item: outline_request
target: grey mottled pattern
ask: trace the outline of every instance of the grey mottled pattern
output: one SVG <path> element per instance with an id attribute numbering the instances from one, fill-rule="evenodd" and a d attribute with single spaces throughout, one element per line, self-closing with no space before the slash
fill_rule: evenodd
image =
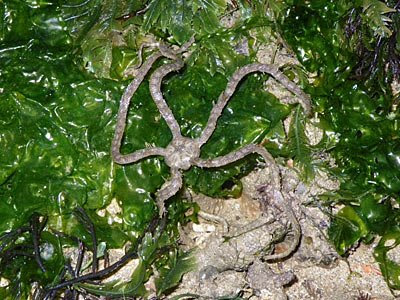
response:
<path id="1" fill-rule="evenodd" d="M 306 114 L 311 114 L 311 105 L 309 97 L 296 84 L 291 81 L 273 65 L 254 63 L 239 68 L 231 77 L 226 88 L 219 97 L 210 114 L 208 121 L 199 138 L 193 139 L 182 136 L 179 125 L 165 100 L 161 91 L 161 84 L 164 77 L 170 73 L 180 70 L 184 65 L 180 54 L 186 51 L 195 42 L 193 38 L 178 50 L 174 50 L 162 43 L 157 43 L 158 51 L 153 54 L 140 66 L 136 77 L 126 89 L 122 97 L 117 119 L 117 123 L 111 149 L 111 153 L 114 161 L 119 164 L 126 164 L 133 163 L 143 158 L 156 155 L 164 157 L 166 163 L 171 169 L 171 178 L 165 182 L 157 193 L 157 202 L 161 216 L 165 213 L 164 202 L 178 192 L 182 185 L 182 170 L 187 170 L 192 166 L 204 168 L 213 168 L 227 165 L 243 158 L 252 153 L 258 153 L 271 170 L 274 175 L 271 183 L 270 196 L 275 198 L 286 213 L 292 225 L 292 229 L 295 234 L 295 243 L 285 252 L 268 256 L 267 260 L 283 258 L 289 255 L 297 246 L 300 235 L 300 227 L 289 202 L 284 200 L 281 191 L 280 174 L 272 156 L 261 145 L 250 144 L 224 156 L 211 159 L 200 159 L 201 146 L 206 143 L 213 133 L 218 120 L 240 81 L 248 74 L 256 72 L 268 73 L 290 91 L 296 95 Z M 149 84 L 152 97 L 156 104 L 161 115 L 172 132 L 173 138 L 169 145 L 165 148 L 153 147 L 142 149 L 126 155 L 120 153 L 121 142 L 125 128 L 127 112 L 131 98 L 155 62 L 162 57 L 170 58 L 171 62 L 156 69 L 150 78 Z"/>

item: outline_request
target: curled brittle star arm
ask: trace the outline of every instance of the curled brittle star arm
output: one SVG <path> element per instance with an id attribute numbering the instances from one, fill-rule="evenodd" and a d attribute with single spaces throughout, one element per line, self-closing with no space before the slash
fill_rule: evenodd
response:
<path id="1" fill-rule="evenodd" d="M 122 160 L 121 162 L 116 161 L 124 156 L 120 153 L 121 142 L 122 143 L 123 134 L 125 130 L 127 114 L 131 98 L 138 88 L 144 79 L 146 75 L 151 68 L 155 61 L 163 55 L 158 51 L 151 55 L 146 62 L 142 65 L 138 71 L 136 78 L 129 84 L 121 98 L 121 100 L 117 118 L 117 123 L 111 147 L 111 153 L 114 161 L 118 163 L 126 163 Z"/>
<path id="2" fill-rule="evenodd" d="M 177 54 L 184 52 L 194 43 L 194 36 L 189 41 L 183 44 L 179 49 L 175 51 L 170 48 L 162 43 L 160 43 L 159 47 L 160 53 L 164 56 L 173 60 L 173 62 L 160 67 L 153 73 L 150 79 L 150 90 L 152 97 L 156 104 L 159 111 L 169 127 L 172 133 L 174 138 L 181 137 L 180 127 L 175 118 L 171 110 L 164 99 L 161 91 L 161 87 L 162 79 L 167 75 L 172 72 L 180 70 L 184 65 L 182 60 Z"/>
<path id="3" fill-rule="evenodd" d="M 138 69 L 142 66 L 143 60 L 143 49 L 146 47 L 152 46 L 152 44 L 148 43 L 144 43 L 140 45 L 138 52 L 138 63 L 134 66 L 133 67 L 134 69 Z"/>
<path id="4" fill-rule="evenodd" d="M 165 213 L 164 202 L 177 193 L 182 186 L 182 175 L 178 168 L 171 168 L 171 178 L 164 183 L 160 189 L 156 194 L 157 198 L 157 204 L 159 208 L 160 217 Z"/>
<path id="5" fill-rule="evenodd" d="M 256 153 L 262 156 L 265 162 L 269 167 L 271 169 L 273 181 L 273 185 L 276 189 L 280 187 L 280 180 L 279 171 L 275 163 L 273 158 L 266 149 L 258 145 L 254 144 L 250 144 L 243 147 L 236 151 L 223 156 L 211 159 L 203 159 L 199 158 L 195 160 L 194 165 L 202 168 L 204 167 L 209 168 L 213 168 L 227 165 L 243 158 L 252 153 Z"/>
<path id="6" fill-rule="evenodd" d="M 257 63 L 246 65 L 238 69 L 232 76 L 229 81 L 225 90 L 220 95 L 217 102 L 212 109 L 207 124 L 202 133 L 199 139 L 200 144 L 203 145 L 210 138 L 216 127 L 217 122 L 224 108 L 236 89 L 237 86 L 242 79 L 248 74 L 256 72 L 261 72 L 270 74 L 286 88 L 298 97 L 298 101 L 307 115 L 311 113 L 311 108 L 310 97 L 306 94 L 293 82 L 286 77 L 278 68 L 273 65 Z"/>
<path id="7" fill-rule="evenodd" d="M 161 89 L 161 83 L 163 78 L 168 74 L 173 71 L 177 71 L 183 67 L 183 62 L 181 59 L 177 59 L 177 60 L 171 63 L 162 66 L 156 69 L 150 78 L 150 91 L 153 99 L 160 113 L 166 122 L 172 133 L 174 139 L 181 137 L 180 127 L 175 118 L 171 110 L 168 106 L 162 94 Z"/>
<path id="8" fill-rule="evenodd" d="M 294 252 L 298 245 L 300 241 L 301 235 L 301 228 L 299 223 L 294 213 L 293 209 L 291 205 L 291 199 L 287 199 L 285 200 L 280 190 L 272 189 L 271 194 L 273 201 L 278 203 L 279 207 L 283 209 L 291 224 L 293 233 L 294 234 L 293 241 L 285 251 L 280 253 L 268 255 L 263 257 L 266 260 L 276 260 L 285 258 Z"/>
<path id="9" fill-rule="evenodd" d="M 176 52 L 177 53 L 182 53 L 187 51 L 195 41 L 195 39 L 193 35 L 189 40 L 190 41 L 185 42 Z"/>
<path id="10" fill-rule="evenodd" d="M 194 36 L 193 36 L 188 40 L 190 41 L 185 42 L 181 47 L 175 50 L 173 49 L 169 46 L 161 42 L 158 45 L 158 47 L 163 56 L 171 59 L 175 61 L 181 59 L 177 54 L 180 54 L 186 52 L 195 41 Z"/>
<path id="11" fill-rule="evenodd" d="M 287 250 L 281 253 L 269 255 L 264 258 L 267 260 L 274 260 L 284 258 L 291 254 L 296 248 L 299 242 L 301 235 L 301 229 L 290 203 L 285 201 L 280 190 L 280 175 L 279 170 L 273 158 L 266 149 L 258 145 L 250 144 L 230 154 L 212 159 L 197 159 L 195 165 L 199 167 L 208 167 L 210 168 L 223 166 L 243 158 L 252 153 L 256 153 L 262 156 L 264 160 L 268 165 L 272 172 L 271 192 L 270 196 L 274 199 L 285 212 L 289 220 L 292 225 L 292 229 L 294 233 L 294 241 Z"/>
<path id="12" fill-rule="evenodd" d="M 169 47 L 160 43 L 154 43 L 150 44 L 146 43 L 141 45 L 139 51 L 139 60 L 137 76 L 127 87 L 121 99 L 120 107 L 118 112 L 117 121 L 114 137 L 112 142 L 111 151 L 113 159 L 118 163 L 124 164 L 136 161 L 147 156 L 156 155 L 163 155 L 159 147 L 152 150 L 148 149 L 144 153 L 140 152 L 136 152 L 130 155 L 122 155 L 120 151 L 124 130 L 125 130 L 127 114 L 131 98 L 138 88 L 157 59 L 163 56 L 170 58 L 176 61 L 175 63 L 167 65 L 168 67 L 163 67 L 159 68 L 159 78 L 153 76 L 153 82 L 150 82 L 150 86 L 156 94 L 161 95 L 161 103 L 156 101 L 158 107 L 164 118 L 168 118 L 167 123 L 173 127 L 172 131 L 174 136 L 179 135 L 180 137 L 180 129 L 164 99 L 162 97 L 161 90 L 160 92 L 162 78 L 170 72 L 178 70 L 183 66 L 183 62 L 175 54 Z M 142 49 L 147 46 L 158 46 L 159 50 L 148 58 L 146 62 L 142 64 Z M 186 51 L 194 42 L 193 36 L 188 42 L 178 49 L 176 53 L 181 53 Z M 158 91 L 154 90 L 154 86 L 156 90 L 158 86 Z M 162 74 L 166 71 L 165 75 Z"/>

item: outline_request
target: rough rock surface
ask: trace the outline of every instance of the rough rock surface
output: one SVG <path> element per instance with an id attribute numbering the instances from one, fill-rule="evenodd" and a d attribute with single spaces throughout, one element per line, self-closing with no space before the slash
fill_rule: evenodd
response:
<path id="1" fill-rule="evenodd" d="M 239 295 L 246 299 L 338 299 L 343 300 L 360 299 L 360 295 L 370 295 L 372 299 L 395 299 L 388 288 L 372 255 L 372 247 L 362 245 L 346 259 L 340 258 L 326 238 L 326 232 L 329 222 L 329 216 L 311 200 L 323 192 L 337 188 L 337 183 L 329 179 L 326 174 L 318 172 L 315 180 L 308 187 L 298 179 L 295 170 L 289 167 L 281 167 L 284 189 L 292 190 L 297 200 L 293 206 L 302 228 L 302 236 L 301 243 L 295 253 L 286 260 L 271 263 L 262 261 L 263 253 L 270 251 L 271 244 L 287 224 L 284 216 L 272 206 L 265 214 L 261 209 L 261 205 L 254 199 L 255 187 L 261 183 L 268 181 L 268 170 L 256 170 L 243 179 L 244 192 L 241 198 L 228 200 L 212 199 L 202 195 L 194 195 L 193 200 L 197 202 L 202 210 L 222 217 L 229 223 L 230 229 L 228 233 L 224 231 L 224 224 L 216 224 L 202 218 L 199 224 L 190 224 L 181 230 L 183 247 L 188 249 L 196 247 L 197 270 L 184 275 L 182 283 L 172 296 L 187 293 L 200 295 L 202 299 L 217 299 L 221 297 L 233 297 Z M 288 246 L 285 241 L 276 245 L 275 251 L 283 251 Z"/>

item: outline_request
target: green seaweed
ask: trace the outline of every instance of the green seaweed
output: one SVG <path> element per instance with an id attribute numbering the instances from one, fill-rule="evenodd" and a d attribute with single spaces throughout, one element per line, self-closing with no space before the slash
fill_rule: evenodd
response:
<path id="1" fill-rule="evenodd" d="M 292 117 L 288 135 L 288 140 L 287 151 L 289 156 L 294 158 L 296 162 L 297 167 L 301 170 L 301 174 L 302 174 L 305 181 L 309 181 L 314 178 L 314 168 L 312 164 L 311 149 L 309 145 L 308 139 L 305 133 L 305 119 L 304 114 L 299 104 Z"/>
<path id="2" fill-rule="evenodd" d="M 155 283 L 157 290 L 157 295 L 161 295 L 170 289 L 176 286 L 180 281 L 183 275 L 194 268 L 196 263 L 192 251 L 188 251 L 180 254 L 177 250 L 169 256 L 169 262 L 164 267 L 160 268 L 160 272 L 159 276 L 155 279 Z"/>
<path id="3" fill-rule="evenodd" d="M 0 233 L 9 232 L 27 224 L 34 213 L 48 217 L 42 240 L 54 246 L 55 259 L 44 262 L 47 272 L 39 273 L 34 258 L 21 255 L 14 258 L 1 270 L 1 277 L 14 280 L 6 287 L 0 288 L 0 298 L 27 298 L 33 277 L 42 285 L 54 284 L 64 263 L 61 248 L 74 245 L 55 235 L 56 230 L 79 238 L 89 245 L 91 241 L 86 228 L 72 215 L 75 208 L 84 207 L 95 226 L 99 243 L 104 248 L 119 248 L 141 235 L 156 212 L 155 193 L 169 175 L 169 170 L 160 157 L 149 158 L 128 166 L 118 166 L 111 161 L 109 149 L 114 131 L 120 96 L 132 77 L 132 68 L 139 60 L 137 48 L 152 37 L 180 45 L 195 34 L 196 41 L 184 70 L 167 78 L 163 84 L 163 92 L 185 135 L 193 138 L 199 135 L 219 94 L 224 88 L 229 77 L 237 68 L 255 60 L 258 43 L 279 35 L 292 49 L 303 66 L 314 77 L 309 82 L 301 69 L 296 69 L 301 84 L 312 97 L 314 111 L 321 120 L 316 124 L 324 130 L 324 139 L 315 147 L 309 147 L 303 133 L 304 120 L 300 118 L 300 108 L 296 109 L 289 136 L 285 137 L 281 121 L 290 114 L 292 107 L 281 104 L 276 97 L 262 89 L 267 75 L 250 75 L 243 80 L 218 122 L 216 131 L 202 150 L 202 157 L 209 158 L 228 153 L 246 144 L 265 142 L 271 154 L 292 158 L 305 178 L 311 178 L 313 150 L 330 153 L 338 166 L 329 170 L 341 181 L 340 191 L 326 196 L 326 204 L 341 203 L 346 206 L 332 217 L 329 235 L 338 252 L 344 255 L 360 241 L 370 242 L 375 235 L 381 237 L 374 254 L 390 287 L 400 289 L 399 266 L 388 258 L 388 252 L 398 244 L 398 211 L 392 203 L 399 200 L 400 184 L 400 152 L 398 98 L 393 96 L 388 83 L 398 75 L 399 56 L 397 42 L 399 18 L 394 9 L 397 1 L 325 1 L 285 0 L 232 1 L 231 5 L 219 0 L 168 1 L 162 0 L 140 1 L 93 0 L 43 1 L 0 1 L 0 146 L 4 154 L 0 159 Z M 187 202 L 179 194 L 167 202 L 169 213 L 168 232 L 156 242 L 148 235 L 141 245 L 141 262 L 130 283 L 115 283 L 111 286 L 134 295 L 144 295 L 143 284 L 150 276 L 152 264 L 161 270 L 179 261 L 177 224 L 197 219 L 195 215 L 184 215 L 188 209 L 199 210 L 194 204 Z M 152 144 L 165 148 L 172 136 L 152 100 L 146 79 L 132 99 L 122 151 L 128 153 Z M 198 192 L 219 197 L 239 196 L 241 191 L 240 178 L 256 167 L 258 156 L 251 156 L 232 165 L 216 169 L 193 168 L 184 174 L 184 185 Z M 113 199 L 122 209 L 117 215 L 122 221 L 109 224 L 110 214 L 106 209 Z M 228 28 L 221 26 L 220 19 L 237 10 L 239 16 L 235 24 Z M 85 285 L 86 289 L 101 295 L 97 287 Z M 174 286 L 160 285 L 160 293 Z M 177 285 L 183 270 L 172 282 Z M 151 50 L 144 49 L 144 57 L 148 56 Z M 387 77 L 385 63 L 390 65 Z M 25 234 L 23 244 L 30 239 Z M 397 243 L 387 245 L 392 238 Z M 288 75 L 295 71 L 286 69 Z"/>
<path id="4" fill-rule="evenodd" d="M 145 16 L 122 17 L 142 8 L 143 4 L 137 2 L 93 1 L 70 1 L 66 3 L 22 1 L 0 3 L 1 21 L 0 62 L 1 66 L 0 119 L 0 146 L 6 155 L 0 156 L 0 215 L 1 219 L 0 232 L 9 232 L 26 224 L 35 212 L 48 217 L 42 243 L 48 236 L 55 238 L 52 232 L 61 232 L 65 235 L 77 237 L 88 245 L 92 244 L 88 229 L 73 216 L 74 208 L 83 207 L 96 228 L 97 240 L 102 249 L 119 248 L 128 242 L 135 241 L 156 213 L 155 193 L 168 176 L 168 169 L 161 158 L 149 158 L 128 166 L 118 166 L 111 161 L 109 149 L 114 131 L 120 96 L 128 83 L 126 71 L 138 61 L 137 46 L 146 39 L 141 27 Z M 166 98 L 186 136 L 196 137 L 205 124 L 214 101 L 225 87 L 229 75 L 238 67 L 251 61 L 255 52 L 251 50 L 251 57 L 240 54 L 226 46 L 227 39 L 248 37 L 248 44 L 255 40 L 247 32 L 252 28 L 263 28 L 269 24 L 267 20 L 246 18 L 232 30 L 216 27 L 214 5 L 222 6 L 221 2 L 196 1 L 192 3 L 193 23 L 200 37 L 186 70 L 167 79 L 163 87 Z M 202 152 L 203 157 L 212 157 L 226 153 L 252 142 L 260 142 L 289 112 L 289 108 L 283 105 L 272 95 L 260 90 L 267 76 L 251 75 L 243 82 L 218 123 L 218 128 Z M 122 152 L 130 152 L 153 144 L 165 147 L 172 136 L 149 95 L 148 84 L 146 80 L 133 97 Z M 252 169 L 255 163 L 255 158 L 218 170 L 190 170 L 185 177 L 185 184 L 196 190 L 216 196 L 238 196 L 240 192 L 239 178 Z M 158 244 L 145 239 L 141 247 L 147 251 L 147 257 L 143 262 L 146 275 L 138 284 L 138 296 L 144 292 L 140 286 L 152 272 L 150 265 L 155 263 L 161 269 L 171 262 L 172 255 L 158 253 L 163 246 L 175 247 L 178 235 L 177 224 L 196 219 L 193 215 L 185 216 L 186 211 L 195 206 L 184 201 L 178 195 L 169 201 L 169 234 L 163 236 Z M 30 291 L 30 285 L 37 277 L 37 267 L 33 259 L 21 256 L 10 261 L 1 277 L 11 280 L 15 274 L 21 274 L 20 278 L 1 290 L 4 298 L 18 296 L 24 298 Z M 47 279 L 39 282 L 41 286 L 58 283 L 48 280 L 59 277 L 64 261 L 60 252 L 63 247 L 77 246 L 62 238 L 57 247 L 61 260 L 50 265 L 49 271 L 39 275 Z M 180 44 L 193 32 L 185 33 L 175 25 L 167 24 L 166 30 L 160 37 L 170 32 Z M 114 198 L 122 210 L 117 215 L 122 221 L 109 223 L 110 213 L 105 209 Z M 115 283 L 122 291 L 135 293 L 132 284 Z M 159 21 L 155 20 L 148 30 L 159 36 Z M 160 284 L 160 293 L 178 283 L 180 276 L 176 276 L 172 285 Z M 84 286 L 94 294 L 94 287 Z M 116 36 L 122 37 L 120 42 L 115 41 Z M 205 64 L 214 70 L 211 74 Z M 179 261 L 179 254 L 174 259 Z"/>
<path id="5" fill-rule="evenodd" d="M 380 36 L 389 34 L 386 26 L 391 26 L 387 14 L 394 11 L 386 6 L 395 7 L 391 1 L 355 1 L 354 5 L 346 1 L 294 1 L 288 10 L 288 16 L 282 22 L 281 33 L 308 71 L 315 72 L 314 82 L 306 88 L 314 102 L 314 111 L 318 112 L 321 126 L 334 138 L 326 149 L 335 159 L 338 168 L 331 169 L 332 174 L 340 180 L 340 190 L 334 195 L 327 198 L 336 203 L 347 204 L 337 215 L 332 217 L 329 235 L 339 253 L 344 254 L 361 240 L 368 242 L 377 235 L 382 237 L 375 253 L 383 274 L 392 288 L 399 288 L 400 282 L 397 276 L 400 267 L 393 262 L 388 263 L 385 259 L 389 248 L 381 246 L 397 225 L 398 210 L 391 204 L 390 199 L 398 201 L 400 170 L 397 162 L 399 145 L 398 124 L 399 116 L 396 101 L 388 84 L 382 85 L 383 77 L 376 78 L 376 74 L 384 74 L 385 60 L 379 60 L 372 73 L 368 72 L 359 76 L 359 61 L 363 59 L 359 57 L 358 47 L 347 38 L 345 33 L 348 17 L 352 10 L 364 7 L 361 13 L 364 31 L 358 37 L 372 36 L 370 44 L 374 45 Z M 387 50 L 383 49 L 382 55 L 388 55 Z M 396 29 L 398 23 L 393 23 Z"/>

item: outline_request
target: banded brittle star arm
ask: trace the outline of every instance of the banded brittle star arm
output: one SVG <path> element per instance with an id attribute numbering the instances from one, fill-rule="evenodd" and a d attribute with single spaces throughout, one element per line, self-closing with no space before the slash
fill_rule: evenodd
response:
<path id="1" fill-rule="evenodd" d="M 261 146 L 253 144 L 246 145 L 238 150 L 223 156 L 210 159 L 197 159 L 195 165 L 201 167 L 213 168 L 227 165 L 243 158 L 250 154 L 255 153 L 261 155 L 271 171 L 271 185 L 268 197 L 274 198 L 270 201 L 274 201 L 284 211 L 292 227 L 292 231 L 294 232 L 294 238 L 288 249 L 281 253 L 268 255 L 264 257 L 267 260 L 275 260 L 284 258 L 292 253 L 296 248 L 299 243 L 301 235 L 301 227 L 294 213 L 290 203 L 284 200 L 282 193 L 280 192 L 281 188 L 280 175 L 279 169 L 270 153 L 266 149 Z"/>
<path id="2" fill-rule="evenodd" d="M 150 56 L 147 60 L 139 69 L 136 77 L 128 86 L 125 90 L 122 96 L 118 113 L 117 118 L 117 122 L 115 131 L 114 136 L 112 141 L 111 150 L 112 157 L 115 162 L 119 164 L 128 164 L 139 160 L 146 157 L 153 155 L 163 155 L 163 148 L 151 148 L 140 150 L 130 154 L 126 155 L 121 154 L 120 149 L 126 125 L 126 120 L 129 107 L 130 101 L 133 95 L 137 90 L 142 82 L 154 63 L 163 55 L 159 50 Z"/>
<path id="3" fill-rule="evenodd" d="M 170 73 L 178 71 L 185 65 L 182 59 L 178 54 L 185 52 L 194 42 L 194 36 L 189 41 L 183 44 L 178 50 L 174 51 L 170 49 L 170 48 L 163 44 L 160 45 L 160 52 L 164 54 L 168 58 L 172 59 L 172 63 L 167 64 L 160 67 L 151 75 L 149 84 L 150 86 L 150 92 L 153 99 L 159 111 L 163 118 L 166 122 L 172 133 L 174 139 L 182 137 L 181 134 L 180 127 L 167 103 L 164 98 L 161 90 L 161 86 L 163 78 Z"/>
<path id="4" fill-rule="evenodd" d="M 159 212 L 161 218 L 165 211 L 164 202 L 173 196 L 179 191 L 182 186 L 182 175 L 178 168 L 171 168 L 171 177 L 166 181 L 164 183 L 160 189 L 158 190 L 156 194 L 157 198 L 157 205 L 159 208 Z"/>
<path id="5" fill-rule="evenodd" d="M 263 256 L 264 260 L 270 261 L 273 260 L 277 260 L 285 258 L 292 254 L 296 249 L 300 242 L 301 236 L 301 227 L 297 218 L 293 210 L 291 203 L 292 199 L 286 195 L 284 197 L 281 191 L 276 189 L 271 189 L 268 196 L 283 210 L 286 216 L 291 224 L 291 229 L 293 233 L 293 239 L 288 248 L 284 251 L 280 253 L 265 255 L 267 256 Z"/>
<path id="6" fill-rule="evenodd" d="M 126 125 L 126 120 L 131 98 L 137 90 L 149 71 L 153 65 L 159 58 L 164 57 L 179 61 L 183 67 L 183 62 L 175 55 L 184 52 L 194 43 L 194 36 L 189 41 L 181 46 L 178 50 L 174 51 L 164 44 L 162 43 L 155 43 L 150 45 L 156 46 L 160 49 L 154 53 L 142 64 L 142 53 L 143 47 L 148 45 L 142 45 L 139 50 L 139 68 L 137 72 L 137 75 L 133 81 L 129 84 L 121 98 L 120 106 L 117 117 L 117 123 L 111 147 L 111 153 L 114 161 L 119 164 L 127 164 L 132 163 L 149 156 L 160 155 L 165 157 L 165 153 L 164 149 L 158 147 L 143 149 L 130 154 L 125 155 L 121 154 L 120 149 Z M 154 78 L 154 79 L 150 87 L 155 86 L 161 86 L 162 77 Z M 169 109 L 167 105 L 165 106 Z"/>
<path id="7" fill-rule="evenodd" d="M 167 104 L 163 96 L 161 91 L 161 87 L 162 79 L 167 75 L 172 72 L 180 70 L 184 65 L 183 61 L 181 59 L 177 59 L 171 63 L 164 65 L 160 67 L 151 75 L 150 80 L 150 92 L 155 103 L 160 113 L 166 122 L 172 133 L 174 139 L 181 137 L 180 127 L 175 118 L 171 110 Z"/>
<path id="8" fill-rule="evenodd" d="M 257 63 L 246 65 L 238 69 L 232 76 L 229 81 L 225 90 L 220 95 L 217 102 L 212 109 L 207 124 L 198 140 L 201 145 L 205 144 L 211 136 L 215 129 L 219 118 L 224 108 L 232 96 L 241 80 L 248 74 L 256 72 L 261 72 L 269 74 L 281 83 L 286 88 L 298 97 L 298 101 L 307 115 L 311 113 L 311 108 L 310 97 L 306 94 L 293 82 L 286 77 L 278 68 L 273 65 Z"/>
<path id="9" fill-rule="evenodd" d="M 275 162 L 271 155 L 266 149 L 261 146 L 254 144 L 249 144 L 233 152 L 226 155 L 210 159 L 203 159 L 199 158 L 195 161 L 195 165 L 199 167 L 214 168 L 218 167 L 225 166 L 241 159 L 253 153 L 256 153 L 262 156 L 265 163 L 271 170 L 273 181 L 274 179 L 273 185 L 276 189 L 280 186 L 279 171 Z"/>

